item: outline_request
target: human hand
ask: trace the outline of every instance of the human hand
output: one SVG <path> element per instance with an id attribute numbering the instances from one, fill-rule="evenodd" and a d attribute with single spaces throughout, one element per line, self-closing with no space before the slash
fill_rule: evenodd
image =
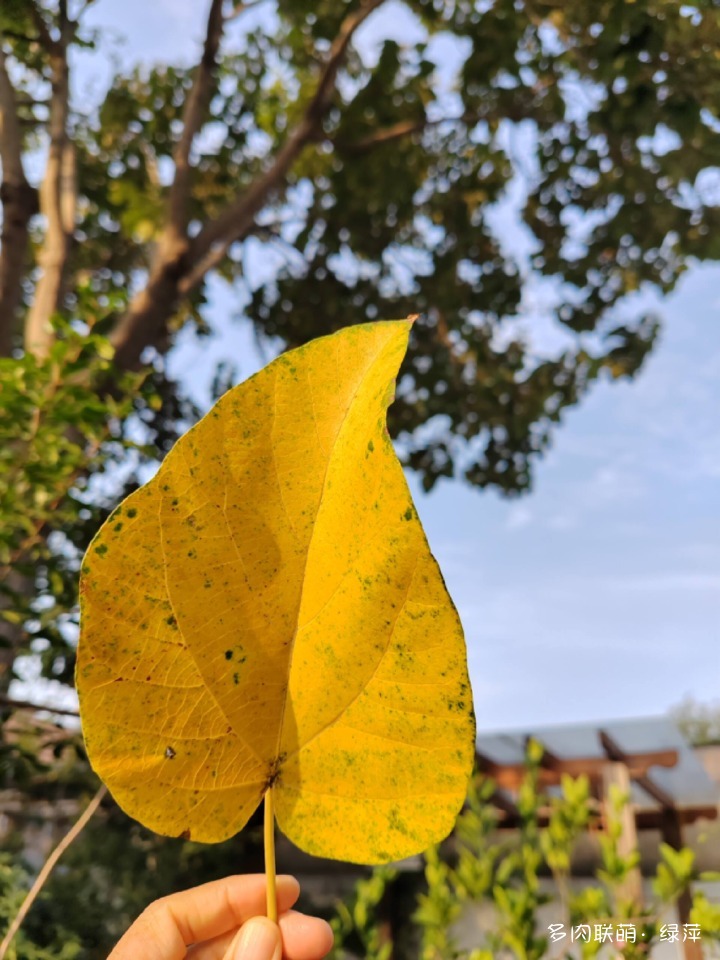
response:
<path id="1" fill-rule="evenodd" d="M 148 907 L 133 924 L 114 948 L 108 960 L 241 960 L 322 960 L 332 948 L 333 938 L 330 926 L 323 920 L 291 910 L 299 895 L 299 882 L 292 876 L 277 876 L 278 925 L 266 918 L 266 880 L 263 874 L 230 877 L 157 900 Z"/>

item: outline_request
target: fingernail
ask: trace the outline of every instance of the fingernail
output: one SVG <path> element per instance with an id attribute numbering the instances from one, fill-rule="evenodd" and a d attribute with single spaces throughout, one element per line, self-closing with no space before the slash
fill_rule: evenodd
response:
<path id="1" fill-rule="evenodd" d="M 249 920 L 241 927 L 240 935 L 233 953 L 233 960 L 280 960 L 281 954 L 281 940 L 279 928 L 276 924 L 264 917 L 257 917 Z"/>

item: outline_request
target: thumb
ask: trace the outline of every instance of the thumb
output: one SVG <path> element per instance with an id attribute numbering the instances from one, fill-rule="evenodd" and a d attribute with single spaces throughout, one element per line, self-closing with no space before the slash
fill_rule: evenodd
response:
<path id="1" fill-rule="evenodd" d="M 253 917 L 244 923 L 226 955 L 226 960 L 281 960 L 282 954 L 282 942 L 280 930 L 277 924 L 265 917 Z"/>

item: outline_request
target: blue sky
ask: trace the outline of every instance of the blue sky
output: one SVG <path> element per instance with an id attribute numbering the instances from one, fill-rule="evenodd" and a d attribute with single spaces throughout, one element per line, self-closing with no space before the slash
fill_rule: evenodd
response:
<path id="1" fill-rule="evenodd" d="M 688 694 L 706 702 L 720 699 L 720 325 L 720 267 L 691 269 L 661 309 L 666 322 L 660 343 L 636 381 L 598 384 L 581 406 L 567 412 L 550 451 L 537 465 L 534 492 L 513 502 L 446 480 L 426 495 L 410 477 L 417 508 L 465 627 L 479 730 L 663 713 Z M 173 367 L 200 401 L 206 403 L 209 372 L 220 358 L 237 361 L 243 379 L 263 363 L 246 328 L 226 319 L 234 310 L 233 297 L 217 286 L 213 307 L 223 334 L 199 348 L 189 337 L 173 358 Z M 528 313 L 524 326 L 546 328 L 543 315 Z"/>
<path id="2" fill-rule="evenodd" d="M 660 308 L 665 320 L 662 341 L 635 382 L 597 385 L 581 407 L 567 413 L 551 450 L 537 466 L 534 493 L 512 502 L 444 481 L 428 496 L 411 480 L 418 510 L 465 626 L 479 730 L 659 714 L 689 694 L 706 702 L 720 699 L 720 268 L 696 267 L 689 270 L 675 292 Z M 124 33 L 128 43 L 117 48 L 124 61 L 194 56 L 205 4 L 187 0 L 102 0 L 91 9 L 94 23 L 102 24 L 104 41 Z M 230 319 L 237 306 L 231 291 L 213 285 L 213 316 L 222 335 L 198 346 L 185 337 L 172 366 L 204 404 L 214 361 L 222 358 L 237 363 L 242 379 L 263 363 L 246 328 Z M 108 76 L 82 58 L 78 96 L 95 96 Z M 540 344 L 549 329 L 540 307 L 529 303 L 523 323 L 530 337 Z"/>

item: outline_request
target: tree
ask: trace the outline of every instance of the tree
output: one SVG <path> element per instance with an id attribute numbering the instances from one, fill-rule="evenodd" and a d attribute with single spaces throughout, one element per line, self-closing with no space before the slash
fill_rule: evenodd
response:
<path id="1" fill-rule="evenodd" d="M 163 377 L 163 359 L 181 326 L 208 329 L 205 283 L 213 273 L 246 291 L 245 316 L 258 332 L 292 346 L 342 325 L 367 319 L 420 314 L 390 423 L 404 459 L 427 487 L 450 475 L 512 494 L 529 488 L 532 462 L 547 447 L 553 427 L 598 377 L 635 375 L 658 335 L 657 319 L 617 313 L 626 295 L 640 289 L 671 290 L 690 259 L 716 258 L 718 213 L 703 189 L 720 153 L 716 120 L 720 18 L 715 4 L 678 5 L 656 0 L 608 3 L 601 14 L 581 3 L 406 0 L 424 38 L 404 44 L 381 40 L 376 58 L 358 53 L 357 38 L 372 20 L 382 36 L 384 1 L 243 3 L 209 0 L 202 56 L 193 70 L 165 64 L 116 74 L 101 104 L 85 110 L 71 100 L 70 55 L 74 47 L 102 51 L 101 41 L 82 25 L 89 2 L 11 0 L 0 13 L 0 96 L 3 224 L 0 260 L 0 353 L 48 358 L 56 337 L 51 318 L 88 322 L 111 343 L 116 371 L 151 374 L 164 399 L 161 417 L 145 402 L 146 440 L 163 450 L 172 438 L 183 390 Z M 556 285 L 554 316 L 568 346 L 555 356 L 541 357 L 516 324 L 525 285 L 532 278 Z M 493 212 L 514 179 L 525 191 L 517 213 L 533 250 L 520 258 L 498 237 Z M 287 260 L 268 279 L 248 277 L 244 263 L 250 245 Z M 433 45 L 440 36 L 453 38 L 456 61 L 451 79 L 438 71 Z M 249 6 L 266 11 L 259 28 L 243 29 Z M 110 392 L 115 400 L 134 395 L 114 379 Z M 44 164 L 37 187 L 27 170 Z"/>
<path id="2" fill-rule="evenodd" d="M 40 656 L 45 676 L 72 683 L 78 561 L 98 524 L 123 491 L 131 489 L 196 415 L 164 365 L 179 329 L 189 326 L 201 335 L 210 325 L 206 284 L 212 274 L 244 291 L 244 323 L 290 347 L 350 322 L 420 314 L 390 423 L 402 456 L 428 489 L 445 476 L 512 494 L 529 489 L 532 464 L 547 446 L 555 425 L 599 377 L 633 376 L 658 336 L 658 320 L 622 309 L 626 295 L 642 288 L 670 291 L 690 260 L 717 258 L 717 211 L 706 188 L 720 151 L 718 117 L 720 13 L 713 2 L 680 5 L 660 0 L 604 4 L 455 0 L 404 0 L 403 7 L 417 21 L 420 39 L 403 44 L 380 39 L 375 55 L 358 41 L 373 23 L 379 36 L 393 9 L 382 0 L 239 2 L 208 0 L 202 54 L 194 68 L 163 64 L 116 73 L 101 104 L 88 107 L 72 99 L 72 54 L 79 49 L 102 55 L 102 40 L 85 25 L 91 0 L 5 0 L 0 11 L 0 141 L 2 224 L 0 246 L 0 589 L 0 709 L 10 718 L 8 690 L 22 653 Z M 518 327 L 522 297 L 529 283 L 548 283 L 557 295 L 553 315 L 567 347 L 544 357 Z M 6 722 L 0 754 L 4 784 L 46 784 L 51 762 L 39 724 L 33 746 Z M 497 209 L 512 184 L 530 254 L 517 256 L 497 227 Z M 281 260 L 271 276 L 255 277 L 245 264 L 252 249 Z M 456 61 L 437 70 L 439 39 Z M 52 750 L 82 749 L 69 736 Z"/>
<path id="3" fill-rule="evenodd" d="M 70 102 L 68 55 L 72 46 L 95 44 L 82 25 L 83 4 L 23 2 L 5 4 L 0 82 L 5 206 L 0 327 L 5 352 L 20 341 L 43 357 L 53 340 L 48 321 L 55 311 L 72 312 L 80 284 L 99 296 L 119 296 L 106 327 L 121 369 L 138 369 L 146 347 L 165 352 L 183 322 L 206 323 L 202 288 L 211 270 L 234 282 L 243 281 L 243 243 L 252 237 L 293 256 L 276 278 L 253 290 L 246 316 L 262 331 L 293 345 L 327 329 L 366 318 L 421 313 L 412 361 L 395 413 L 397 433 L 406 438 L 407 458 L 428 484 L 457 470 L 473 483 L 517 490 L 529 484 L 529 460 L 544 447 L 550 426 L 604 369 L 614 376 L 635 373 L 653 341 L 657 325 L 646 317 L 613 324 L 612 307 L 645 282 L 669 291 L 690 257 L 715 258 L 716 208 L 704 201 L 701 174 L 717 163 L 718 141 L 713 122 L 719 68 L 712 53 L 720 28 L 715 4 L 608 3 L 602 18 L 582 4 L 410 0 L 407 4 L 428 38 L 405 46 L 386 40 L 374 66 L 353 49 L 354 37 L 371 17 L 381 23 L 383 0 L 315 4 L 280 2 L 263 27 L 236 38 L 234 50 L 222 52 L 227 22 L 255 4 L 210 2 L 202 59 L 193 71 L 165 65 L 116 76 L 101 107 L 85 114 Z M 517 336 L 501 337 L 518 307 L 526 275 L 494 235 L 489 212 L 515 173 L 511 131 L 530 122 L 534 132 L 528 151 L 528 195 L 519 216 L 536 238 L 531 269 L 565 284 L 555 316 L 576 341 L 563 355 L 539 364 Z M 458 66 L 451 98 L 440 90 L 430 43 L 442 32 L 458 39 Z M 27 183 L 27 153 L 42 144 L 48 153 L 39 190 Z M 417 431 L 435 416 L 448 420 L 440 439 L 427 443 Z"/>
<path id="4" fill-rule="evenodd" d="M 720 743 L 720 703 L 704 703 L 696 701 L 693 697 L 687 696 L 671 709 L 671 714 L 681 732 L 693 746 L 702 746 Z"/>

